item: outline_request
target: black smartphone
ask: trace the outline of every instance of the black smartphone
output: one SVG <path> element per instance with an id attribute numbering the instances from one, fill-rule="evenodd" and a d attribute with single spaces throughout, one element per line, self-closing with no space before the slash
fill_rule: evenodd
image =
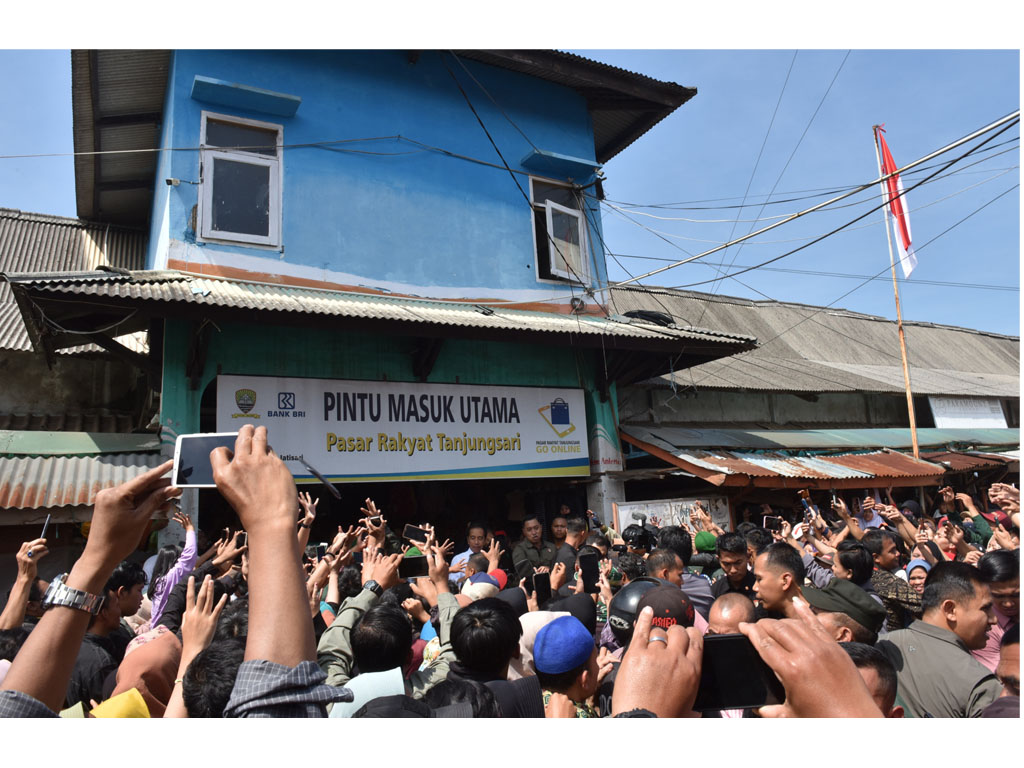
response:
<path id="1" fill-rule="evenodd" d="M 590 593 L 598 592 L 599 570 L 599 559 L 597 553 L 585 552 L 579 555 L 578 560 L 584 585 L 584 591 Z"/>
<path id="2" fill-rule="evenodd" d="M 532 578 L 533 588 L 536 594 L 538 606 L 544 606 L 551 598 L 551 586 L 549 573 L 535 573 Z"/>
<path id="3" fill-rule="evenodd" d="M 382 521 L 382 517 L 378 515 L 379 516 L 374 516 L 369 518 L 370 523 L 375 526 L 380 526 Z"/>
<path id="4" fill-rule="evenodd" d="M 610 546 L 612 551 L 620 553 L 624 553 L 628 551 L 628 545 L 624 544 L 614 544 Z"/>
<path id="5" fill-rule="evenodd" d="M 402 537 L 407 540 L 413 541 L 426 542 L 429 537 L 429 531 L 412 525 L 406 525 L 403 530 Z"/>
<path id="6" fill-rule="evenodd" d="M 765 516 L 763 527 L 769 531 L 782 531 L 782 518 L 777 516 Z"/>
<path id="7" fill-rule="evenodd" d="M 176 487 L 216 487 L 213 478 L 210 452 L 221 445 L 233 452 L 238 433 L 210 433 L 199 434 L 179 435 L 176 441 L 172 474 L 172 484 Z"/>
<path id="8" fill-rule="evenodd" d="M 426 556 L 404 556 L 399 564 L 398 574 L 400 578 L 415 578 L 429 576 L 429 567 Z"/>
<path id="9" fill-rule="evenodd" d="M 323 559 L 326 553 L 327 549 L 327 545 L 323 543 L 316 545 L 316 556 L 318 561 Z"/>
<path id="10" fill-rule="evenodd" d="M 240 548 L 247 545 L 247 533 L 243 531 L 236 534 L 236 548 Z"/>
<path id="11" fill-rule="evenodd" d="M 704 640 L 702 674 L 694 708 L 695 711 L 742 709 L 782 703 L 785 698 L 784 688 L 772 670 L 761 658 L 747 637 L 741 634 L 726 634 L 722 635 L 705 635 Z"/>

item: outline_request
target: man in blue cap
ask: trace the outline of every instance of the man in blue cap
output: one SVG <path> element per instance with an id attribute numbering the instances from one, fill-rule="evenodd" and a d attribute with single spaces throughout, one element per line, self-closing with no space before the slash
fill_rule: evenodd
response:
<path id="1" fill-rule="evenodd" d="M 595 718 L 600 716 L 589 700 L 594 696 L 603 677 L 611 668 L 611 663 L 603 658 L 609 654 L 603 648 L 600 658 L 592 635 L 575 616 L 562 616 L 547 624 L 537 633 L 533 649 L 533 663 L 543 694 L 546 717 L 564 717 Z"/>

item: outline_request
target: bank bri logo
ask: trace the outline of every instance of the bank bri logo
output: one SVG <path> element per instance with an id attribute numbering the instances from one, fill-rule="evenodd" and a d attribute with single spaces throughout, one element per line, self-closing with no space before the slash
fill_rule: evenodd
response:
<path id="1" fill-rule="evenodd" d="M 278 392 L 278 410 L 295 410 L 295 393 L 291 392 Z"/>

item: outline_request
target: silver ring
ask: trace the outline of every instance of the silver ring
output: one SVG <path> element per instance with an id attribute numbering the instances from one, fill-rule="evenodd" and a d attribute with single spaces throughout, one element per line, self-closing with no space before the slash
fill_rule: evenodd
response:
<path id="1" fill-rule="evenodd" d="M 649 642 L 659 641 L 660 642 L 664 642 L 667 646 L 668 640 L 666 636 L 659 635 L 657 636 L 653 636 L 649 638 Z"/>

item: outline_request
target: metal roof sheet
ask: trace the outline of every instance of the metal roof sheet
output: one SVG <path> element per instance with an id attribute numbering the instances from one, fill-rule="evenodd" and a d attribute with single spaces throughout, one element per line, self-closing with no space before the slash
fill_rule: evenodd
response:
<path id="1" fill-rule="evenodd" d="M 281 312 L 432 324 L 454 327 L 670 341 L 696 341 L 745 347 L 753 343 L 753 339 L 744 335 L 708 334 L 698 330 L 665 327 L 636 320 L 626 322 L 590 315 L 572 315 L 515 309 L 496 304 L 487 306 L 447 301 L 388 296 L 207 278 L 174 271 L 140 271 L 125 275 L 102 273 L 44 275 L 27 274 L 7 276 L 12 283 L 31 283 L 32 291 L 164 302 Z"/>
<path id="2" fill-rule="evenodd" d="M 683 461 L 723 475 L 745 475 L 751 477 L 769 477 L 778 476 L 796 479 L 861 479 L 910 477 L 915 478 L 929 478 L 945 474 L 945 467 L 891 451 L 823 457 L 788 456 L 777 453 L 752 453 L 689 449 L 676 452 L 675 456 Z"/>
<path id="3" fill-rule="evenodd" d="M 0 508 L 48 508 L 64 506 L 91 505 L 100 490 L 121 484 L 161 464 L 164 460 L 158 452 L 87 456 L 31 457 L 0 457 Z"/>
<path id="4" fill-rule="evenodd" d="M 88 412 L 16 413 L 0 413 L 0 430 L 107 433 L 128 433 L 136 426 L 137 416 L 127 413 L 115 413 L 107 411 L 86 411 Z"/>
<path id="5" fill-rule="evenodd" d="M 785 450 L 853 450 L 883 448 L 906 449 L 912 446 L 910 430 L 906 428 L 828 429 L 777 430 L 738 429 L 699 429 L 679 427 L 622 424 L 620 430 L 645 442 L 657 445 L 669 451 L 682 448 L 706 448 Z M 1020 446 L 1020 430 L 1015 428 L 922 428 L 917 430 L 919 444 L 926 447 L 967 446 Z"/>
<path id="6" fill-rule="evenodd" d="M 146 234 L 140 231 L 87 222 L 72 218 L 24 212 L 0 207 L 0 273 L 33 273 L 48 274 L 95 270 L 102 266 L 118 269 L 142 269 L 145 265 Z M 32 346 L 9 285 L 0 281 L 0 350 L 30 351 Z M 121 337 L 117 339 L 135 352 L 145 353 L 147 349 L 146 333 Z M 99 346 L 88 344 L 61 351 L 66 354 L 86 352 L 103 352 Z"/>
<path id="7" fill-rule="evenodd" d="M 846 310 L 791 303 L 753 300 L 688 291 L 623 287 L 610 290 L 609 305 L 617 312 L 644 309 L 670 313 L 678 322 L 753 335 L 759 340 L 758 348 L 740 355 L 695 366 L 687 374 L 698 388 L 830 392 L 856 391 L 903 392 L 903 375 L 895 321 Z M 923 322 L 904 321 L 914 394 L 936 394 L 1002 397 L 1020 397 L 1020 341 L 1018 337 Z M 648 382 L 654 386 L 670 386 L 667 377 Z"/>

